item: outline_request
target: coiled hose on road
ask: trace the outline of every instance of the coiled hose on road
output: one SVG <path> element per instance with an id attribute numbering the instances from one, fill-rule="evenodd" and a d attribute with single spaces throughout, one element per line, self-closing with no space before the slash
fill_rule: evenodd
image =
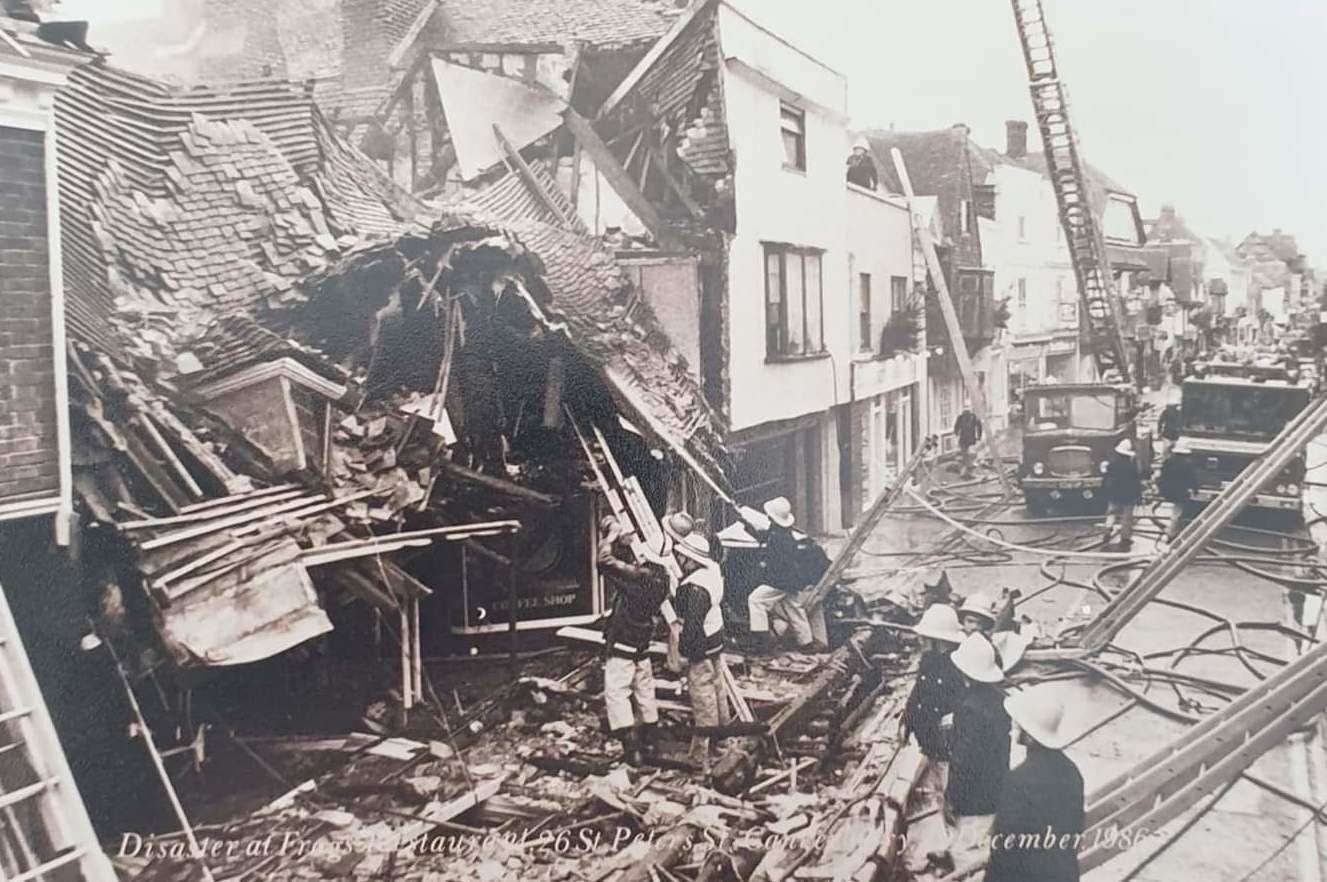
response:
<path id="1" fill-rule="evenodd" d="M 1015 502 L 990 486 L 997 476 L 992 471 L 977 478 L 927 486 L 917 505 L 895 505 L 890 516 L 940 517 L 958 531 L 929 552 L 872 550 L 864 547 L 860 553 L 873 558 L 908 558 L 910 569 L 986 567 L 1034 562 L 1045 584 L 1019 596 L 1017 605 L 1060 587 L 1079 589 L 1109 600 L 1119 589 L 1120 577 L 1149 563 L 1149 555 L 1100 552 L 1105 539 L 1064 530 L 1071 524 L 1102 524 L 1101 515 L 1071 515 L 1022 519 L 999 516 Z M 1137 704 L 1190 723 L 1199 718 L 1185 711 L 1215 709 L 1188 696 L 1186 690 L 1225 702 L 1244 690 L 1240 687 L 1191 675 L 1177 669 L 1188 658 L 1217 655 L 1232 656 L 1258 681 L 1268 678 L 1266 666 L 1283 667 L 1288 661 L 1243 645 L 1242 632 L 1277 632 L 1298 643 L 1315 642 L 1315 638 L 1278 622 L 1237 621 L 1191 604 L 1160 598 L 1152 602 L 1212 620 L 1214 624 L 1183 645 L 1141 656 L 1111 645 L 1106 652 L 1126 660 L 1099 659 L 1075 664 L 1075 669 L 1049 678 L 1097 676 Z M 1240 525 L 1228 526 L 1229 531 L 1278 542 L 1284 547 L 1270 548 L 1225 538 L 1212 540 L 1194 562 L 1201 565 L 1227 566 L 1281 587 L 1304 593 L 1323 594 L 1327 589 L 1327 567 L 1316 559 L 1320 546 L 1307 536 L 1309 529 L 1327 518 L 1314 507 L 1300 534 Z M 1164 535 L 1158 500 L 1134 528 L 1143 535 Z M 1005 540 L 1001 527 L 1048 527 L 1049 532 L 1016 543 Z M 1069 576 L 1069 566 L 1077 561 L 1106 559 L 1084 582 Z M 1180 710 L 1148 696 L 1156 685 L 1167 685 L 1176 697 Z M 1230 646 L 1210 647 L 1203 645 L 1220 633 L 1229 636 Z M 1019 552 L 1044 557 L 1043 561 L 1018 561 Z M 1021 677 L 1022 682 L 1043 681 L 1048 676 Z M 1148 664 L 1170 658 L 1169 668 Z M 1114 718 L 1115 714 L 1082 734 L 1080 738 Z M 895 572 L 905 568 L 889 568 L 878 572 Z M 1142 679 L 1138 688 L 1127 681 Z"/>

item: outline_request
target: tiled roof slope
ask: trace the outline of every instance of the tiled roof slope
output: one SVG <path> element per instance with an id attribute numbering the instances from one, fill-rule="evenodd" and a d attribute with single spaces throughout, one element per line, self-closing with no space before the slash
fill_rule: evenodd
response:
<path id="1" fill-rule="evenodd" d="M 992 167 L 990 160 L 970 139 L 966 128 L 956 126 L 948 129 L 920 132 L 870 131 L 864 133 L 870 145 L 882 185 L 890 192 L 902 193 L 902 185 L 895 171 L 891 155 L 892 148 L 900 149 L 916 196 L 936 196 L 946 243 L 955 247 L 960 264 L 968 266 L 981 266 L 981 254 L 976 235 L 972 232 L 962 234 L 960 219 L 961 201 L 973 199 L 973 187 L 985 181 Z"/>
<path id="2" fill-rule="evenodd" d="M 84 67 L 75 73 L 73 87 L 58 99 L 66 275 L 71 333 L 93 345 L 107 345 L 110 332 L 118 329 L 133 353 L 160 358 L 170 355 L 173 343 L 221 314 L 290 296 L 291 280 L 327 263 L 365 238 L 400 234 L 423 207 L 395 189 L 369 161 L 339 141 L 321 119 L 308 96 L 284 83 L 247 87 L 239 96 L 207 90 L 177 91 L 103 67 Z"/>
<path id="3" fill-rule="evenodd" d="M 471 0 L 442 0 L 428 30 L 429 41 L 442 45 L 467 44 L 566 44 L 577 40 L 602 48 L 658 39 L 668 28 L 679 10 L 670 0 L 488 0 L 476 3 Z"/>
<path id="4" fill-rule="evenodd" d="M 507 222 L 529 220 L 560 226 L 561 220 L 518 173 L 508 172 L 488 186 L 465 195 L 461 204 Z M 587 233 L 586 228 L 563 190 L 554 180 L 542 162 L 532 162 L 531 169 L 545 193 L 561 210 L 563 217 L 572 219 L 574 232 Z"/>

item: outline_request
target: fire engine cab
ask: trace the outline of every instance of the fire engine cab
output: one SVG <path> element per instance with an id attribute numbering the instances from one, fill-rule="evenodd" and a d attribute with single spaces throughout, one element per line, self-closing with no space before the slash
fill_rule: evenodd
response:
<path id="1" fill-rule="evenodd" d="M 1151 460 L 1151 437 L 1138 431 L 1137 416 L 1139 409 L 1136 393 L 1128 384 L 1057 384 L 1030 386 L 1023 394 L 1023 448 L 1019 479 L 1029 512 L 1038 517 L 1054 506 L 1092 511 L 1106 509 L 1100 491 L 1107 463 L 1116 445 L 1126 437 L 1134 443 L 1139 463 L 1146 469 Z"/>
<path id="2" fill-rule="evenodd" d="M 1190 447 L 1200 486 L 1194 497 L 1200 504 L 1210 502 L 1247 466 L 1262 454 L 1277 435 L 1310 402 L 1311 390 L 1296 370 L 1280 365 L 1255 365 L 1214 362 L 1196 364 L 1194 375 L 1183 382 L 1181 399 L 1182 439 Z M 1248 503 L 1254 507 L 1300 512 L 1306 463 L 1303 451 Z"/>

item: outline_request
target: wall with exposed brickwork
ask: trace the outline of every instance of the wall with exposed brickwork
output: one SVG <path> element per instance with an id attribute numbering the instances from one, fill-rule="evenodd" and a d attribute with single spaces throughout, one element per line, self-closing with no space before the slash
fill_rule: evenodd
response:
<path id="1" fill-rule="evenodd" d="M 59 486 L 50 288 L 44 174 L 43 133 L 0 126 L 0 506 L 19 498 L 53 496 Z"/>

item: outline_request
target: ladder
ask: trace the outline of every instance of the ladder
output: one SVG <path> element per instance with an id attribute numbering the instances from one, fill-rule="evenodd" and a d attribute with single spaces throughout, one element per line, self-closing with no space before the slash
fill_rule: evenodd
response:
<path id="1" fill-rule="evenodd" d="M 882 492 L 854 528 L 847 542 L 803 601 L 808 612 L 817 607 L 836 583 L 888 511 L 901 495 L 915 473 L 932 450 L 934 439 L 927 437 L 891 483 Z"/>
<path id="2" fill-rule="evenodd" d="M 88 882 L 113 882 L 115 875 L 108 858 L 102 851 L 64 755 L 3 591 L 0 589 L 0 869 L 9 882 L 54 878 L 65 879 L 77 876 Z"/>
<path id="3" fill-rule="evenodd" d="M 1257 493 L 1276 477 L 1307 444 L 1327 428 L 1327 398 L 1319 398 L 1313 401 L 1285 426 L 1257 460 L 1252 462 L 1195 518 L 1183 529 L 1169 549 L 1158 556 L 1126 587 L 1106 604 L 1099 615 L 1084 628 L 1077 643 L 1085 651 L 1091 653 L 1103 649 L 1135 615 L 1159 593 L 1244 507 Z"/>
<path id="4" fill-rule="evenodd" d="M 975 415 L 984 422 L 988 420 L 989 411 L 985 394 L 975 372 L 958 317 L 952 301 L 938 253 L 927 223 L 916 215 L 913 205 L 916 197 L 901 150 L 894 146 L 891 150 L 891 158 L 907 201 L 915 235 L 919 238 L 923 257 L 935 288 L 937 302 L 947 330 L 955 358 L 969 395 Z M 985 437 L 1002 490 L 1007 496 L 1013 494 L 1014 488 L 1005 465 L 997 433 L 988 430 Z"/>
<path id="5" fill-rule="evenodd" d="M 1180 738 L 1094 791 L 1087 799 L 1084 845 L 1078 860 L 1082 873 L 1117 856 L 1130 838 L 1121 835 L 1144 830 L 1155 831 L 1241 775 L 1257 758 L 1327 709 L 1327 644 L 1321 642 L 1298 659 L 1185 732 Z"/>
<path id="6" fill-rule="evenodd" d="M 1112 274 L 1101 233 L 1093 213 L 1073 127 L 1070 122 L 1067 99 L 1059 74 L 1041 0 L 1011 0 L 1028 74 L 1033 107 L 1042 140 L 1047 169 L 1056 196 L 1061 221 L 1074 268 L 1086 322 L 1083 332 L 1102 378 L 1114 370 L 1125 383 L 1130 381 L 1129 359 L 1120 330 L 1119 308 L 1113 296 Z"/>

